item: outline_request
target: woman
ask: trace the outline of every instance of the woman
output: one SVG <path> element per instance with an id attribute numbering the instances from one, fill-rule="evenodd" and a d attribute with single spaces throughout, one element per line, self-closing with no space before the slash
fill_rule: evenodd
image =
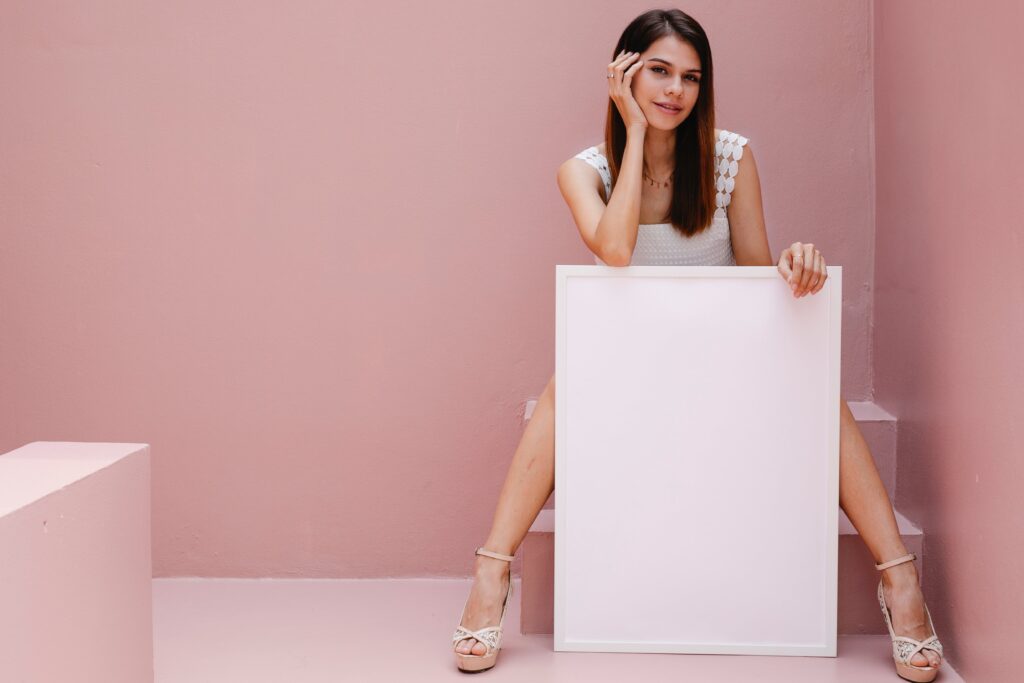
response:
<path id="1" fill-rule="evenodd" d="M 651 10 L 636 18 L 623 32 L 607 70 L 610 98 L 604 143 L 585 150 L 563 163 L 557 173 L 558 184 L 583 240 L 598 262 L 610 265 L 773 265 L 764 221 L 756 162 L 748 140 L 734 132 L 714 129 L 713 69 L 707 37 L 699 24 L 680 10 Z M 498 502 L 491 532 L 475 559 L 475 581 L 453 640 L 458 668 L 469 671 L 486 670 L 495 664 L 511 588 L 510 565 L 513 555 L 554 486 L 554 380 L 553 376 L 538 402 L 514 456 Z M 933 681 L 941 663 L 942 650 L 925 607 L 912 554 L 902 544 L 892 507 L 866 444 L 845 401 L 840 401 L 840 504 L 876 560 L 882 575 L 876 596 L 893 640 L 893 656 L 899 676 L 912 681 Z M 782 252 L 776 267 L 797 298 L 820 291 L 828 277 L 823 256 L 812 244 L 796 242 Z"/>

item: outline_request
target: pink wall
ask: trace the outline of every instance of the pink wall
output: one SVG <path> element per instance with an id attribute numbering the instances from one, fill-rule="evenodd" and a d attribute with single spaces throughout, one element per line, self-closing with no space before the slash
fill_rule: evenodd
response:
<path id="1" fill-rule="evenodd" d="M 1021 680 L 1019 658 L 1024 601 L 1019 580 L 1024 573 L 1020 495 L 1024 475 L 1019 432 L 1024 393 L 1024 365 L 1020 351 L 1024 338 L 1024 280 L 1021 218 L 1024 214 L 1024 175 L 1020 163 L 1024 142 L 1019 133 L 1023 100 L 1020 68 L 1024 60 L 1020 31 L 1024 23 L 1024 7 L 1016 1 L 991 2 L 977 8 L 950 1 L 875 2 L 877 213 L 875 328 L 875 371 L 878 402 L 899 417 L 899 460 L 897 496 L 902 510 L 925 530 L 926 599 L 950 661 L 966 680 L 1002 683 Z"/>
<path id="2" fill-rule="evenodd" d="M 99 3 L 3 3 L 0 11 L 0 293 L 3 303 L 0 331 L 0 453 L 35 440 L 144 442 L 152 445 L 154 573 L 158 576 L 464 576 L 472 567 L 472 548 L 484 541 L 505 469 L 520 435 L 523 401 L 538 395 L 554 369 L 554 265 L 591 262 L 554 183 L 557 164 L 601 138 L 607 92 L 604 68 L 621 30 L 648 2 L 482 3 L 302 3 L 114 2 Z M 773 256 L 794 240 L 814 242 L 845 275 L 843 394 L 850 400 L 871 398 L 870 329 L 873 269 L 870 2 L 703 2 L 685 7 L 707 27 L 716 57 L 720 126 L 748 135 L 758 156 Z"/>

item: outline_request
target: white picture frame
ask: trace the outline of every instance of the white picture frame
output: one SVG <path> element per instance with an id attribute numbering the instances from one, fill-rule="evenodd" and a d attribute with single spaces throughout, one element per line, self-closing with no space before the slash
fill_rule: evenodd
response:
<path id="1" fill-rule="evenodd" d="M 555 579 L 554 650 L 567 651 L 836 656 L 837 610 L 839 428 L 842 267 L 830 266 L 822 291 L 796 299 L 776 267 L 556 265 Z"/>

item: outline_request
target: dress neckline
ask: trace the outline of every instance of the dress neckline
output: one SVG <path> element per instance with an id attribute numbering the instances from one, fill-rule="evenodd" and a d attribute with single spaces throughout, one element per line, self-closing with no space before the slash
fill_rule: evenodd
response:
<path id="1" fill-rule="evenodd" d="M 662 223 L 646 224 L 640 223 L 637 227 L 651 227 L 672 226 L 672 222 L 663 222 Z M 594 153 L 604 159 L 607 165 L 607 159 L 600 151 L 596 145 L 589 148 L 594 151 Z M 713 222 L 717 220 L 717 216 L 713 218 Z"/>
<path id="2" fill-rule="evenodd" d="M 646 224 L 640 223 L 637 227 L 649 227 L 672 226 L 671 222 L 664 222 L 660 223 Z M 596 145 L 589 148 L 604 160 L 607 165 L 607 159 L 600 151 Z"/>

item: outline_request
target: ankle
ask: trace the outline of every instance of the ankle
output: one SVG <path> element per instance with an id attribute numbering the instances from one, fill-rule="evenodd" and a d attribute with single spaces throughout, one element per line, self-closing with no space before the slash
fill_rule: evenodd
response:
<path id="1" fill-rule="evenodd" d="M 918 586 L 919 580 L 916 568 L 913 562 L 907 562 L 885 569 L 882 573 L 882 577 L 883 585 L 891 589 L 899 589 Z"/>
<path id="2" fill-rule="evenodd" d="M 488 578 L 495 577 L 500 577 L 510 573 L 510 564 L 511 563 L 486 556 L 476 556 L 475 565 L 475 574 L 478 576 L 484 576 Z"/>

